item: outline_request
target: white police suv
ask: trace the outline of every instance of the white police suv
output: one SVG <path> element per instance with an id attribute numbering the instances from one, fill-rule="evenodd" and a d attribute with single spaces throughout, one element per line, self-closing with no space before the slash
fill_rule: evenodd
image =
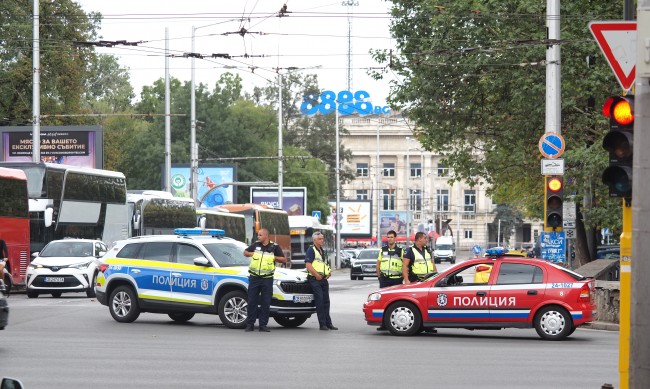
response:
<path id="1" fill-rule="evenodd" d="M 95 289 L 98 302 L 107 305 L 112 316 L 116 321 L 126 323 L 135 321 L 142 312 L 167 314 L 173 321 L 184 322 L 189 320 L 197 313 L 218 314 L 223 324 L 230 328 L 245 328 L 247 312 L 248 267 L 251 260 L 242 254 L 247 246 L 243 243 L 223 236 L 223 230 L 204 230 L 196 229 L 177 229 L 175 235 L 142 236 L 120 241 L 103 257 Z M 297 327 L 304 323 L 315 311 L 313 295 L 305 273 L 276 267 L 271 308 L 271 315 L 278 324 L 287 327 Z"/>

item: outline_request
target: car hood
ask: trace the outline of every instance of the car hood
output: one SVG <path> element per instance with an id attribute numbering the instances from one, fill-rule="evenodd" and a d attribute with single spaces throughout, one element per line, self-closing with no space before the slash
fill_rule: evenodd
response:
<path id="1" fill-rule="evenodd" d="M 37 257 L 30 262 L 35 265 L 52 266 L 67 266 L 77 264 L 86 263 L 90 261 L 97 261 L 97 258 L 90 256 L 85 257 Z"/>

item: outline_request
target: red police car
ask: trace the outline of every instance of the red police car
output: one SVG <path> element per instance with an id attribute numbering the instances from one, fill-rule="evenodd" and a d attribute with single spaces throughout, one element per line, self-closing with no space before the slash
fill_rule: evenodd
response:
<path id="1" fill-rule="evenodd" d="M 535 328 L 540 337 L 547 340 L 561 340 L 572 334 L 577 326 L 595 320 L 596 308 L 594 300 L 595 282 L 574 272 L 543 260 L 503 256 L 503 251 L 486 251 L 488 257 L 468 260 L 422 282 L 382 289 L 370 294 L 363 308 L 366 321 L 370 325 L 384 325 L 393 335 L 410 336 L 429 328 L 498 329 L 506 328 Z M 489 264 L 492 269 L 486 282 L 475 282 L 473 274 L 477 267 L 484 268 Z"/>

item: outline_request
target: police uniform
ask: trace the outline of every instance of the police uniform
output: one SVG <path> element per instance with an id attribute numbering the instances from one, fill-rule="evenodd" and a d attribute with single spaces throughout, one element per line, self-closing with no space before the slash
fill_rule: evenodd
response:
<path id="1" fill-rule="evenodd" d="M 404 252 L 403 248 L 396 245 L 393 249 L 386 245 L 380 249 L 378 258 L 380 275 L 379 273 L 379 284 L 380 288 L 389 287 L 389 286 L 398 285 L 403 283 L 402 268 L 402 260 Z"/>
<path id="2" fill-rule="evenodd" d="M 253 327 L 258 316 L 258 305 L 259 307 L 259 324 L 260 328 L 265 328 L 268 324 L 270 313 L 270 306 L 272 298 L 273 284 L 273 277 L 275 270 L 275 256 L 284 257 L 282 249 L 271 241 L 265 246 L 259 241 L 247 247 L 246 251 L 254 253 L 253 254 L 249 268 L 247 327 Z"/>
<path id="3" fill-rule="evenodd" d="M 421 281 L 426 275 L 437 271 L 433 258 L 430 251 L 426 246 L 421 250 L 414 245 L 406 250 L 404 257 L 409 259 L 408 272 L 409 281 L 414 282 Z"/>
<path id="4" fill-rule="evenodd" d="M 310 274 L 308 278 L 314 297 L 320 329 L 337 329 L 333 326 L 330 314 L 330 308 L 329 285 L 327 278 L 331 272 L 330 267 L 325 259 L 323 250 L 312 246 L 306 250 L 305 257 L 305 263 L 310 263 L 316 272 L 321 275 L 321 279 L 318 280 Z"/>

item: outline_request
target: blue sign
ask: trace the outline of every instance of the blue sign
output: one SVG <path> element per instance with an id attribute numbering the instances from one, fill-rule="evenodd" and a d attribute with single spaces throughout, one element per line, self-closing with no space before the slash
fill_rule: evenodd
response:
<path id="1" fill-rule="evenodd" d="M 374 106 L 367 100 L 370 96 L 368 92 L 360 90 L 355 92 L 347 91 L 342 91 L 337 94 L 332 91 L 325 91 L 319 95 L 313 94 L 305 95 L 302 103 L 300 107 L 300 112 L 305 115 L 311 116 L 319 113 L 325 115 L 332 113 L 337 109 L 340 115 L 351 115 L 356 113 L 360 115 L 379 114 L 386 114 L 390 113 L 390 107 L 386 106 Z"/>
<path id="2" fill-rule="evenodd" d="M 482 253 L 482 249 L 481 246 L 477 245 L 474 245 L 472 248 L 472 252 L 476 255 L 480 255 Z"/>
<path id="3" fill-rule="evenodd" d="M 554 262 L 564 263 L 566 260 L 566 251 L 565 249 L 566 245 L 565 232 L 542 232 L 540 235 L 541 257 L 546 260 Z"/>
<path id="4" fill-rule="evenodd" d="M 312 211 L 312 217 L 318 218 L 320 221 L 321 217 L 321 211 Z"/>
<path id="5" fill-rule="evenodd" d="M 559 158 L 563 153 L 565 149 L 565 142 L 563 138 L 560 134 L 552 133 L 546 133 L 540 138 L 539 145 L 539 149 L 542 155 L 546 158 L 552 159 Z"/>

